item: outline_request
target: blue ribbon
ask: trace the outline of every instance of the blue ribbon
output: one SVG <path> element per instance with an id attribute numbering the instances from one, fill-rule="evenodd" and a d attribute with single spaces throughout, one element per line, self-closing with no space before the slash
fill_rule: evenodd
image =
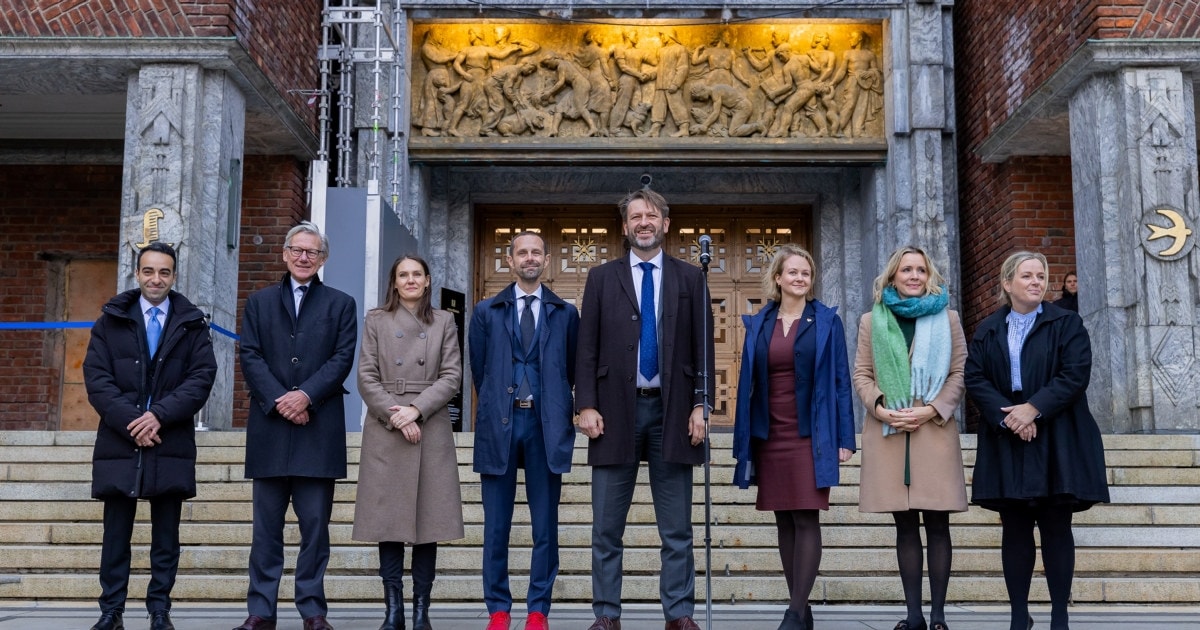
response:
<path id="1" fill-rule="evenodd" d="M 0 331 L 13 330 L 45 330 L 91 328 L 95 323 L 91 321 L 78 321 L 74 322 L 0 322 Z M 220 326 L 214 323 L 209 324 L 210 329 L 228 337 L 236 341 L 240 341 L 239 335 Z"/>

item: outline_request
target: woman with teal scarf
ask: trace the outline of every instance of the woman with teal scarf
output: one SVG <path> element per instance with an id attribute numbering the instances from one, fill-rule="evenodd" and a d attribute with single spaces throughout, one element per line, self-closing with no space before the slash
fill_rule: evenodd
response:
<path id="1" fill-rule="evenodd" d="M 945 602 L 951 568 L 952 547 L 949 530 L 949 513 L 968 510 L 958 428 L 953 416 L 964 394 L 965 339 L 958 314 L 948 309 L 948 292 L 942 277 L 924 251 L 908 245 L 895 251 L 874 284 L 874 308 L 861 317 L 853 379 L 855 389 L 867 412 L 863 425 L 859 511 L 892 514 L 896 523 L 898 561 L 908 614 L 895 626 L 895 630 L 948 630 L 945 620 Z M 931 597 L 929 625 L 922 614 L 922 558 L 921 520 L 925 526 Z"/>

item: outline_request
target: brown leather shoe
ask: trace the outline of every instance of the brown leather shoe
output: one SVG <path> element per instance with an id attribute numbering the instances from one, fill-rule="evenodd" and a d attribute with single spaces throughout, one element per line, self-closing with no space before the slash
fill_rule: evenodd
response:
<path id="1" fill-rule="evenodd" d="M 304 630 L 334 630 L 333 626 L 331 626 L 323 615 L 318 615 L 305 619 L 303 624 Z"/>
<path id="2" fill-rule="evenodd" d="M 621 623 L 619 618 L 612 618 L 603 616 L 596 619 L 591 626 L 589 626 L 588 630 L 621 630 Z"/>
<path id="3" fill-rule="evenodd" d="M 272 620 L 267 620 L 255 615 L 251 615 L 240 625 L 232 630 L 276 630 L 276 622 Z"/>
<path id="4" fill-rule="evenodd" d="M 689 615 L 675 620 L 667 621 L 665 625 L 665 630 L 700 630 L 699 626 L 698 626 Z"/>

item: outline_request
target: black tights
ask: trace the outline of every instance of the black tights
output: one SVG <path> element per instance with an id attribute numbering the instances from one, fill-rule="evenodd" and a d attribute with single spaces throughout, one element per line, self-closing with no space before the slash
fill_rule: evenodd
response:
<path id="1" fill-rule="evenodd" d="M 1052 605 L 1050 630 L 1066 630 L 1068 626 L 1068 608 L 1075 561 L 1075 546 L 1071 524 L 1073 515 L 1070 505 L 1004 509 L 1000 511 L 1002 526 L 1002 562 L 1005 581 L 1011 603 L 1010 630 L 1026 630 L 1029 616 L 1028 599 L 1035 562 L 1035 545 L 1033 530 L 1035 523 L 1041 535 L 1042 558 Z"/>
<path id="2" fill-rule="evenodd" d="M 931 611 L 930 623 L 945 622 L 945 603 L 952 562 L 952 550 L 948 512 L 910 510 L 893 513 L 897 534 L 896 539 L 897 557 L 907 609 L 907 621 L 911 627 L 918 627 L 922 621 L 922 590 L 923 566 L 927 560 L 929 571 Z M 927 544 L 923 554 L 920 530 L 923 515 Z"/>
<path id="3" fill-rule="evenodd" d="M 818 573 L 822 552 L 822 547 L 819 514 L 817 510 L 774 511 L 776 520 L 779 542 L 779 549 L 786 581 L 790 595 L 789 610 L 804 614 Z"/>
<path id="4" fill-rule="evenodd" d="M 412 545 L 411 575 L 413 584 L 413 594 L 417 596 L 430 594 L 435 575 L 437 543 Z M 402 581 L 404 570 L 405 544 L 400 542 L 379 542 L 380 575 L 385 586 L 403 590 Z"/>

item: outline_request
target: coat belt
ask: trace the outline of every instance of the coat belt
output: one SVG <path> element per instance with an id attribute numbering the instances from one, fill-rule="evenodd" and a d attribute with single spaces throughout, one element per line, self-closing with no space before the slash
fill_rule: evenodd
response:
<path id="1" fill-rule="evenodd" d="M 405 379 L 396 379 L 398 380 L 382 382 L 381 384 L 386 392 L 396 395 L 400 395 L 408 393 L 417 393 L 421 392 L 426 388 L 433 385 L 436 381 L 420 381 Z"/>

